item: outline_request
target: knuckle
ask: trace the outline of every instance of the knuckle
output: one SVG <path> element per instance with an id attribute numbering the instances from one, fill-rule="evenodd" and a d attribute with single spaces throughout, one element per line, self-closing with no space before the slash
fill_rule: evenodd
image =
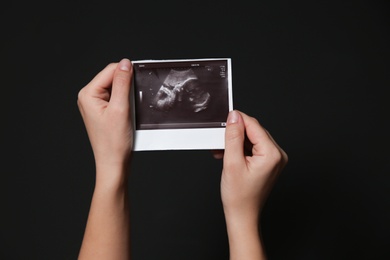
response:
<path id="1" fill-rule="evenodd" d="M 83 88 L 78 92 L 77 99 L 77 103 L 80 105 L 83 101 L 85 97 L 85 90 L 86 92 L 85 88 Z"/>
<path id="2" fill-rule="evenodd" d="M 283 152 L 278 149 L 277 147 L 273 147 L 269 152 L 268 155 L 271 163 L 276 165 L 283 164 L 284 162 L 284 157 Z"/>
<path id="3" fill-rule="evenodd" d="M 118 63 L 112 62 L 110 62 L 110 63 L 106 65 L 106 69 L 115 69 Z"/>
<path id="4" fill-rule="evenodd" d="M 284 150 L 280 151 L 282 152 L 283 162 L 284 165 L 288 163 L 289 159 L 288 155 Z"/>
<path id="5" fill-rule="evenodd" d="M 257 121 L 259 120 L 254 117 L 249 117 L 249 119 L 253 122 L 251 123 L 258 124 L 260 125 L 259 121 Z"/>

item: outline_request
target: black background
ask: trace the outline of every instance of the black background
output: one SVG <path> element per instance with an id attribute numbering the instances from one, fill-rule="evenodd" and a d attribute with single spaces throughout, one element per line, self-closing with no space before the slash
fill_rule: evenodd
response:
<path id="1" fill-rule="evenodd" d="M 144 1 L 113 1 L 98 3 L 63 3 L 54 1 L 42 4 L 32 0 L 28 4 L 16 1 L 3 3 L 0 13 L 1 27 L 2 132 L 1 229 L 0 259 L 76 259 L 84 230 L 94 183 L 94 167 L 91 149 L 76 103 L 78 91 L 104 66 L 125 57 L 133 60 L 232 57 L 234 107 L 259 119 L 289 155 L 290 161 L 274 188 L 264 209 L 261 221 L 266 251 L 270 259 L 390 259 L 390 218 L 389 111 L 388 101 L 390 44 L 389 29 L 389 1 L 281 1 L 221 1 L 159 1 L 155 3 Z M 133 170 L 129 185 L 131 200 L 132 250 L 135 259 L 228 259 L 228 246 L 219 193 L 221 162 L 213 159 L 209 151 L 168 151 L 164 152 L 139 152 L 134 155 Z"/>

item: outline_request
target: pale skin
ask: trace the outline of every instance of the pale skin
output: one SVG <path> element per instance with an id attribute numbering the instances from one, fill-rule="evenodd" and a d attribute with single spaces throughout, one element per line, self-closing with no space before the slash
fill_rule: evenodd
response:
<path id="1" fill-rule="evenodd" d="M 118 63 L 112 63 L 108 65 L 101 71 L 84 87 L 80 91 L 78 97 L 78 106 L 84 122 L 92 148 L 95 160 L 96 172 L 96 182 L 84 235 L 78 259 L 106 259 L 115 260 L 131 258 L 130 235 L 130 220 L 127 185 L 131 160 L 133 140 L 133 132 L 131 118 L 131 106 L 130 101 L 131 81 L 133 74 L 132 63 L 127 59 L 123 59 Z M 229 113 L 227 120 L 224 151 L 213 151 L 214 158 L 223 159 L 223 167 L 221 179 L 221 195 L 226 222 L 231 260 L 254 260 L 267 259 L 259 229 L 259 219 L 263 206 L 274 183 L 288 161 L 287 155 L 278 145 L 268 132 L 263 128 L 255 118 L 251 117 L 240 111 L 234 110 Z M 249 155 L 244 150 L 244 145 L 245 135 L 250 142 Z"/>

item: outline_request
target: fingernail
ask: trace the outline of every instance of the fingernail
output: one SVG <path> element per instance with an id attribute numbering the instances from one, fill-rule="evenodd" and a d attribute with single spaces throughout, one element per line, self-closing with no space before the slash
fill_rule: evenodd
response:
<path id="1" fill-rule="evenodd" d="M 233 110 L 234 111 L 230 111 L 228 116 L 227 123 L 230 124 L 237 123 L 238 121 L 239 116 L 237 111 Z"/>
<path id="2" fill-rule="evenodd" d="M 219 153 L 214 153 L 213 155 L 215 159 L 222 159 L 223 157 L 223 153 L 221 152 Z"/>
<path id="3" fill-rule="evenodd" d="M 122 59 L 119 64 L 119 68 L 124 71 L 129 71 L 130 69 L 130 60 L 125 58 L 126 59 Z"/>

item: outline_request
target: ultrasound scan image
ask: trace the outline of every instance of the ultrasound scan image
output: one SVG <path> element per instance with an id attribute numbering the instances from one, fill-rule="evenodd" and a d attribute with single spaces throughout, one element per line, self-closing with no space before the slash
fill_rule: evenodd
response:
<path id="1" fill-rule="evenodd" d="M 151 105 L 152 108 L 155 108 L 161 111 L 168 111 L 172 109 L 175 105 L 175 104 L 180 102 L 182 106 L 186 107 L 187 110 L 190 110 L 196 113 L 206 109 L 210 101 L 210 93 L 203 89 L 201 84 L 199 84 L 198 78 L 192 69 L 188 69 L 182 71 L 171 69 L 169 73 L 154 98 Z"/>
<path id="2" fill-rule="evenodd" d="M 152 68 L 135 69 L 136 117 L 136 125 L 137 129 L 156 129 L 179 128 L 193 128 L 206 127 L 215 124 L 216 127 L 221 127 L 221 122 L 225 122 L 229 108 L 228 105 L 228 83 L 226 77 L 221 77 L 220 66 L 202 66 L 193 68 L 188 66 L 174 66 L 172 67 Z"/>

